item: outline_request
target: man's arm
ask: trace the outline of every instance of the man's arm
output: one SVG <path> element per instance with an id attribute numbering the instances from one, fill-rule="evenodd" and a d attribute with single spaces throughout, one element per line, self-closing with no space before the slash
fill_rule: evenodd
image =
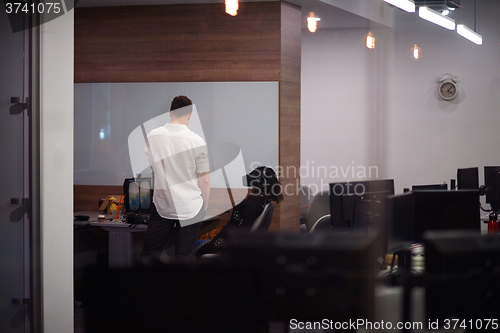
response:
<path id="1" fill-rule="evenodd" d="M 203 173 L 199 173 L 197 174 L 198 178 L 198 184 L 200 188 L 202 193 L 202 197 L 204 201 L 205 207 L 205 211 L 207 210 L 210 193 L 210 179 L 209 174 L 210 173 L 207 172 Z"/>

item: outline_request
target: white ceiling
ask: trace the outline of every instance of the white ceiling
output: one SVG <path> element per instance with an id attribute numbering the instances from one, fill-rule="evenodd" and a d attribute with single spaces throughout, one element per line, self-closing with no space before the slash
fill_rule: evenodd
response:
<path id="1" fill-rule="evenodd" d="M 306 19 L 310 12 L 314 12 L 316 17 L 320 17 L 321 21 L 318 24 L 318 28 L 327 29 L 356 28 L 368 28 L 379 27 L 383 26 L 379 24 L 345 10 L 319 0 L 288 0 L 287 2 L 298 5 L 302 8 L 303 24 L 303 29 L 307 29 Z M 148 5 L 188 4 L 195 3 L 223 3 L 225 0 L 135 0 L 80 0 L 76 7 L 96 7 L 119 6 Z M 244 0 L 246 2 L 260 2 L 264 0 Z M 279 1 L 277 0 L 266 0 L 264 1 Z"/>

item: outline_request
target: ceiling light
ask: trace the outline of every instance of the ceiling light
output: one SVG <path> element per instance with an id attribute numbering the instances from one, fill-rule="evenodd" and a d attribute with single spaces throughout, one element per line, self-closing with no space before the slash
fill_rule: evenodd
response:
<path id="1" fill-rule="evenodd" d="M 462 24 L 458 24 L 456 30 L 458 34 L 471 41 L 478 45 L 482 45 L 482 36 L 477 33 L 471 29 Z"/>
<path id="2" fill-rule="evenodd" d="M 239 5 L 238 0 L 225 0 L 225 12 L 230 15 L 232 16 L 236 16 L 238 11 Z"/>
<path id="3" fill-rule="evenodd" d="M 412 57 L 414 60 L 418 60 L 420 58 L 421 54 L 422 51 L 420 47 L 419 47 L 415 44 L 411 49 L 411 53 Z"/>
<path id="4" fill-rule="evenodd" d="M 442 15 L 446 16 L 451 12 L 447 9 L 446 9 L 442 11 Z"/>
<path id="5" fill-rule="evenodd" d="M 419 16 L 424 19 L 450 30 L 455 30 L 455 21 L 452 19 L 448 17 L 441 15 L 440 13 L 426 7 L 420 7 L 419 10 Z"/>
<path id="6" fill-rule="evenodd" d="M 415 12 L 415 5 L 413 1 L 414 0 L 384 0 L 384 1 L 408 12 Z"/>
<path id="7" fill-rule="evenodd" d="M 366 47 L 369 49 L 374 49 L 375 47 L 375 38 L 371 32 L 370 31 L 366 37 Z"/>
<path id="8" fill-rule="evenodd" d="M 311 12 L 310 14 L 311 16 L 307 18 L 307 24 L 308 30 L 312 33 L 314 33 L 317 29 L 317 22 L 321 20 L 322 19 L 312 16 L 315 14 Z"/>

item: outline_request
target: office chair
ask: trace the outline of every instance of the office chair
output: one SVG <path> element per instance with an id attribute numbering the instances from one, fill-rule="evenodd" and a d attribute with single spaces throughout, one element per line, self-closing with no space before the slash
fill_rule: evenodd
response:
<path id="1" fill-rule="evenodd" d="M 312 193 L 311 189 L 306 185 L 302 185 L 299 190 L 300 206 L 300 223 L 303 224 L 305 223 L 305 217 L 311 201 L 313 196 Z"/>
<path id="2" fill-rule="evenodd" d="M 330 216 L 330 207 L 329 190 L 325 190 L 316 194 L 312 199 L 306 213 L 305 218 L 305 223 L 308 231 L 310 232 L 314 226 L 318 221 L 326 216 Z"/>
<path id="3" fill-rule="evenodd" d="M 250 229 L 251 232 L 266 232 L 269 228 L 272 218 L 274 210 L 274 203 L 270 202 L 271 203 L 266 204 L 263 211 L 257 218 L 252 225 Z"/>
<path id="4" fill-rule="evenodd" d="M 274 210 L 274 203 L 270 202 L 264 206 L 262 213 L 258 216 L 250 228 L 250 232 L 267 232 L 269 228 L 272 218 Z M 207 253 L 200 256 L 203 258 L 217 258 L 221 254 L 215 253 Z"/>
<path id="5" fill-rule="evenodd" d="M 310 230 L 309 233 L 322 232 L 331 231 L 331 218 L 330 214 L 321 217 L 316 221 Z"/>

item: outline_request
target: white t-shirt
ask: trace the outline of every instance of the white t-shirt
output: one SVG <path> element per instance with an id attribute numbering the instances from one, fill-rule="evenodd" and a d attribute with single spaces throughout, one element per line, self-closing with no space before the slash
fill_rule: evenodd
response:
<path id="1" fill-rule="evenodd" d="M 198 182 L 197 174 L 209 172 L 209 167 L 207 147 L 203 139 L 184 125 L 173 125 L 168 123 L 164 126 L 154 129 L 149 133 L 145 151 L 155 175 L 153 201 L 160 216 L 171 219 L 185 220 L 195 217 L 204 204 Z"/>

